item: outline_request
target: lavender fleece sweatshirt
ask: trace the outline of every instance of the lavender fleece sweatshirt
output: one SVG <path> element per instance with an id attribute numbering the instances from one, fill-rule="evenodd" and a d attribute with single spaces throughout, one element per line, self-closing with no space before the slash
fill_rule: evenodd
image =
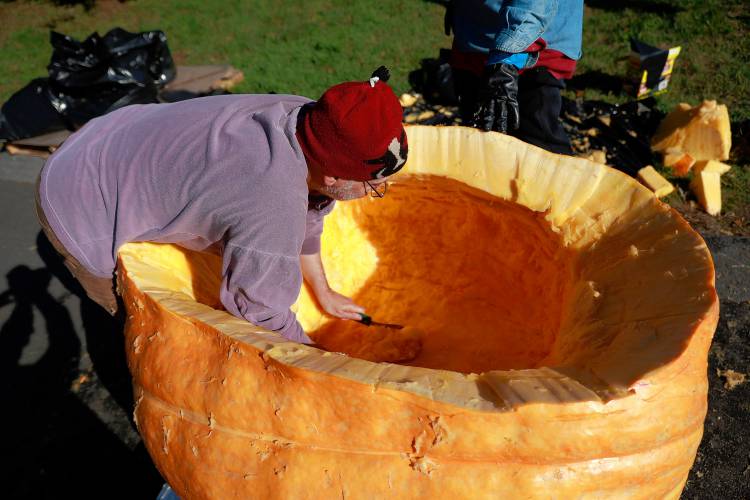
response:
<path id="1" fill-rule="evenodd" d="M 42 207 L 51 227 L 67 250 L 87 269 L 98 276 L 112 277 L 119 247 L 129 241 L 171 242 L 196 251 L 219 245 L 224 263 L 220 299 L 229 312 L 298 342 L 311 342 L 289 308 L 298 296 L 302 282 L 299 255 L 319 252 L 324 216 L 333 209 L 334 203 L 321 210 L 308 209 L 307 165 L 295 135 L 297 114 L 310 99 L 286 95 L 232 95 L 207 97 L 169 104 L 132 105 L 93 120 L 73 135 L 50 158 L 43 169 L 40 191 Z"/>

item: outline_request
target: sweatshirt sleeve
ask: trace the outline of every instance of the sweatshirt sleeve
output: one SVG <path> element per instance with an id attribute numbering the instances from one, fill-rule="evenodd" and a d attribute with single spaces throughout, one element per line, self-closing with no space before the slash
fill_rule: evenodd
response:
<path id="1" fill-rule="evenodd" d="M 299 295 L 302 281 L 299 258 L 269 253 L 255 249 L 233 245 L 228 242 L 223 251 L 223 276 L 220 293 L 221 301 L 227 311 L 254 324 L 275 332 L 292 341 L 304 343 L 312 342 L 303 330 L 290 308 Z"/>
<path id="2" fill-rule="evenodd" d="M 301 254 L 308 255 L 319 253 L 321 248 L 320 238 L 323 230 L 324 220 L 325 216 L 329 214 L 333 209 L 335 205 L 335 201 L 333 201 L 320 210 L 312 208 L 307 211 L 305 239 L 302 246 Z"/>

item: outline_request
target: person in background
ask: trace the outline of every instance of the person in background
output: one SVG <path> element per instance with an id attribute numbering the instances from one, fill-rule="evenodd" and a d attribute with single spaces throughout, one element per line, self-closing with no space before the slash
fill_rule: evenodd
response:
<path id="1" fill-rule="evenodd" d="M 389 177 L 404 166 L 408 149 L 401 106 L 387 82 L 389 71 L 381 66 L 368 81 L 342 83 L 327 90 L 317 102 L 294 95 L 234 95 L 212 96 L 167 104 L 131 105 L 92 120 L 69 138 L 46 162 L 37 184 L 37 212 L 43 231 L 90 298 L 114 315 L 119 306 L 113 281 L 118 249 L 125 243 L 143 241 L 171 243 L 193 250 L 218 252 L 222 257 L 221 302 L 228 312 L 297 342 L 311 343 L 290 308 L 297 298 L 304 277 L 324 310 L 334 317 L 359 320 L 365 309 L 329 288 L 319 250 L 324 217 L 333 210 L 335 202 L 385 194 Z"/>
<path id="2" fill-rule="evenodd" d="M 463 120 L 478 128 L 506 133 L 555 153 L 572 154 L 570 142 L 559 120 L 562 101 L 560 92 L 564 87 L 563 80 L 571 78 L 581 55 L 583 15 L 583 0 L 454 0 L 448 3 L 445 21 L 446 36 L 452 31 L 454 35 L 450 61 Z"/>

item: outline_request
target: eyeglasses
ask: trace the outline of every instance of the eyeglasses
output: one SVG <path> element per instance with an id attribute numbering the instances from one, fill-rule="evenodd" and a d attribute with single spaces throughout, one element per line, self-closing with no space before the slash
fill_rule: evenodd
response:
<path id="1" fill-rule="evenodd" d="M 370 189 L 369 195 L 374 198 L 383 198 L 387 192 L 388 181 L 381 182 L 375 185 L 372 184 L 368 181 L 362 181 L 365 186 L 365 193 L 367 190 L 368 185 Z"/>

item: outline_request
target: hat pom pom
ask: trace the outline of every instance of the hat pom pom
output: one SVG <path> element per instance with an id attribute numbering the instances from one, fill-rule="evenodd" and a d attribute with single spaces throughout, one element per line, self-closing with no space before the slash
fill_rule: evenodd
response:
<path id="1" fill-rule="evenodd" d="M 376 69 L 372 74 L 370 79 L 371 85 L 375 86 L 374 85 L 374 81 L 378 81 L 387 82 L 390 78 L 390 72 L 386 67 L 382 65 Z"/>

